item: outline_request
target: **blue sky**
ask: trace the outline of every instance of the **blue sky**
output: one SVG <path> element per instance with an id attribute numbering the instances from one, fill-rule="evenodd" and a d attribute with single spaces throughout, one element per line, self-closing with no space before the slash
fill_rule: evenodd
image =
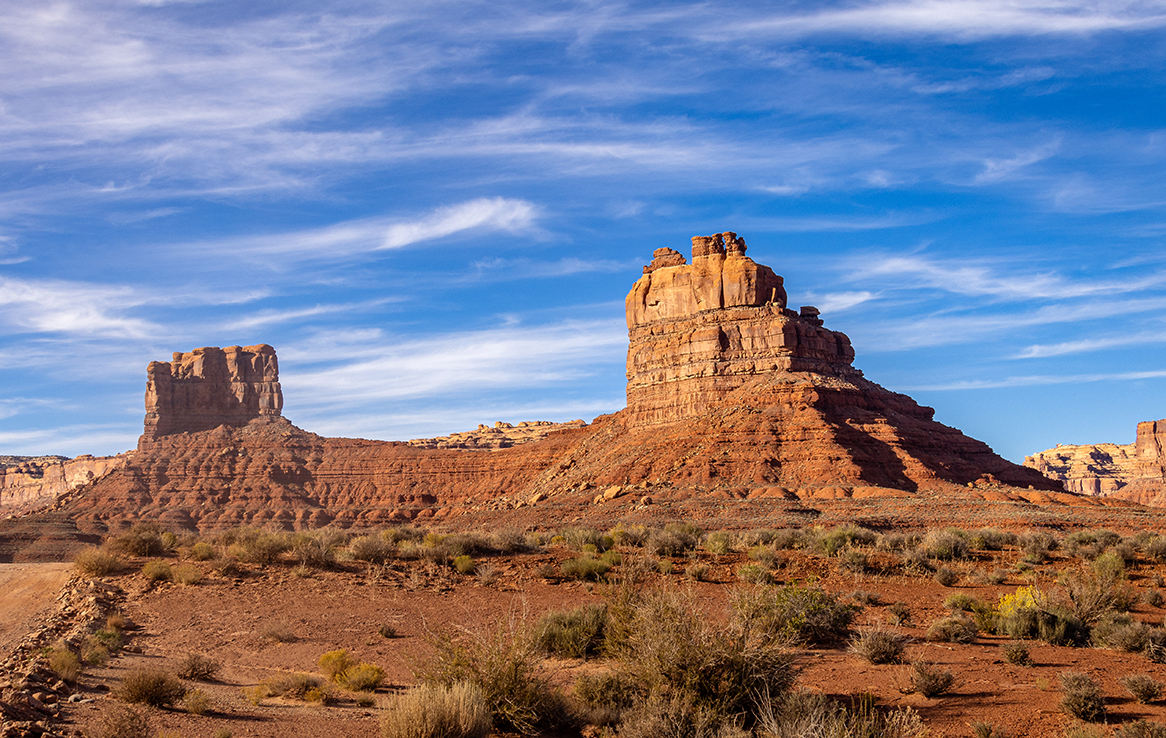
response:
<path id="1" fill-rule="evenodd" d="M 1166 2 L 981 0 L 821 3 L 428 2 L 424 3 L 95 1 L 0 4 L 0 454 L 113 453 L 132 447 L 141 428 L 146 363 L 200 346 L 269 343 L 278 348 L 287 417 L 314 432 L 395 440 L 466 430 L 480 422 L 590 418 L 624 406 L 624 296 L 656 247 L 687 249 L 690 236 L 734 229 L 745 238 L 755 259 L 785 276 L 792 305 L 817 304 L 828 327 L 848 333 L 868 378 L 937 408 L 937 418 L 987 442 L 1013 461 L 1058 442 L 1131 442 L 1136 421 L 1166 416 Z"/>

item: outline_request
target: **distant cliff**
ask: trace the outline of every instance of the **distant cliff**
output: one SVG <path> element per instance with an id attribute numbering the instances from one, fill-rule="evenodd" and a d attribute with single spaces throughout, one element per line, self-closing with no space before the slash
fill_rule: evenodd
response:
<path id="1" fill-rule="evenodd" d="M 1024 465 L 1039 471 L 1047 477 L 1061 481 L 1069 491 L 1095 496 L 1114 497 L 1151 505 L 1166 506 L 1166 420 L 1138 422 L 1135 443 L 1122 445 L 1107 443 L 1080 445 L 1061 445 L 1026 457 Z"/>

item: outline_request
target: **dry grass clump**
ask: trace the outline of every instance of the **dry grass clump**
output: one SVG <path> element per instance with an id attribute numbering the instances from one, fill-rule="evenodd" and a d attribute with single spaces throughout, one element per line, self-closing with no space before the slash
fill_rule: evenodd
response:
<path id="1" fill-rule="evenodd" d="M 930 734 L 919 715 L 910 707 L 885 710 L 876 709 L 872 700 L 858 698 L 850 705 L 838 703 L 817 692 L 798 690 L 789 693 L 778 699 L 761 700 L 758 710 L 759 718 L 756 734 L 778 738 L 922 738 Z M 717 733 L 720 738 L 728 738 L 735 733 L 730 730 Z"/>
<path id="2" fill-rule="evenodd" d="M 904 649 L 903 637 L 891 631 L 877 626 L 860 631 L 850 642 L 848 650 L 872 664 L 896 664 L 901 662 Z"/>
<path id="3" fill-rule="evenodd" d="M 219 670 L 219 663 L 203 655 L 195 653 L 189 653 L 180 663 L 177 673 L 180 678 L 196 681 L 212 681 Z"/>
<path id="4" fill-rule="evenodd" d="M 478 565 L 472 557 L 465 554 L 454 557 L 452 563 L 455 569 L 462 575 L 471 575 L 475 573 Z"/>
<path id="5" fill-rule="evenodd" d="M 217 552 L 213 546 L 205 542 L 200 541 L 193 544 L 190 548 L 187 554 L 188 558 L 195 561 L 209 561 L 217 558 Z"/>
<path id="6" fill-rule="evenodd" d="M 928 662 L 920 660 L 912 663 L 908 675 L 908 684 L 905 691 L 919 694 L 929 698 L 935 697 L 945 693 L 955 684 L 955 677 L 950 670 L 941 668 Z"/>
<path id="7" fill-rule="evenodd" d="M 381 738 L 485 738 L 493 730 L 490 710 L 482 690 L 473 683 L 459 682 L 448 687 L 427 684 L 389 698 L 382 703 L 380 728 Z"/>
<path id="8" fill-rule="evenodd" d="M 1130 723 L 1124 724 L 1114 729 L 1113 738 L 1166 738 L 1166 725 L 1144 719 L 1140 719 Z"/>
<path id="9" fill-rule="evenodd" d="M 942 586 L 947 587 L 954 586 L 959 580 L 959 574 L 955 571 L 945 566 L 937 568 L 933 575 L 933 579 Z"/>
<path id="10" fill-rule="evenodd" d="M 896 602 L 887 607 L 888 621 L 894 625 L 905 625 L 911 622 L 911 616 L 909 607 L 903 602 Z"/>
<path id="11" fill-rule="evenodd" d="M 323 701 L 313 697 L 326 689 L 323 681 L 314 675 L 302 673 L 288 673 L 275 675 L 265 680 L 259 687 L 257 693 L 261 698 L 265 696 L 273 696 L 304 701 Z"/>
<path id="12" fill-rule="evenodd" d="M 1004 658 L 1009 663 L 1018 666 L 1031 666 L 1033 663 L 1028 644 L 1022 641 L 1011 641 L 1002 645 L 1001 648 Z"/>
<path id="13" fill-rule="evenodd" d="M 975 640 L 978 630 L 974 621 L 962 613 L 942 618 L 933 623 L 926 632 L 925 636 L 926 640 L 934 642 L 948 642 L 964 644 L 970 644 Z"/>
<path id="14" fill-rule="evenodd" d="M 148 711 L 116 703 L 106 703 L 102 708 L 101 712 L 96 722 L 96 738 L 151 738 L 153 734 L 151 728 Z"/>
<path id="15" fill-rule="evenodd" d="M 967 532 L 957 528 L 947 528 L 945 529 L 931 530 L 924 536 L 921 546 L 928 557 L 933 559 L 947 561 L 968 558 L 971 548 Z"/>
<path id="16" fill-rule="evenodd" d="M 164 581 L 171 581 L 173 578 L 173 573 L 169 563 L 159 560 L 153 560 L 145 563 L 142 568 L 142 573 L 150 583 L 154 583 Z"/>
<path id="17" fill-rule="evenodd" d="M 680 556 L 695 549 L 701 542 L 704 532 L 698 527 L 689 523 L 670 523 L 661 530 L 654 530 L 650 532 L 645 543 L 645 548 L 647 552 L 655 556 Z"/>
<path id="18" fill-rule="evenodd" d="M 159 670 L 137 669 L 128 673 L 113 694 L 123 702 L 146 704 L 155 707 L 168 706 L 181 700 L 188 690 L 178 678 L 171 673 Z"/>
<path id="19" fill-rule="evenodd" d="M 773 632 L 793 643 L 825 645 L 844 640 L 855 617 L 861 606 L 843 602 L 835 595 L 813 586 L 798 584 L 790 584 L 779 587 L 760 587 L 734 593 L 731 598 L 735 608 L 756 608 L 756 616 Z"/>
<path id="20" fill-rule="evenodd" d="M 860 589 L 856 589 L 849 596 L 858 604 L 866 606 L 878 606 L 882 604 L 881 596 L 876 592 Z"/>
<path id="21" fill-rule="evenodd" d="M 296 562 L 301 566 L 309 569 L 322 570 L 331 568 L 336 562 L 334 546 L 338 541 L 339 531 L 318 531 L 314 532 L 299 532 L 293 535 L 289 542 L 289 551 Z"/>
<path id="22" fill-rule="evenodd" d="M 69 684 L 75 684 L 81 672 L 81 661 L 77 654 L 65 647 L 54 647 L 48 655 L 49 668 L 62 680 Z"/>
<path id="23" fill-rule="evenodd" d="M 1091 630 L 1091 639 L 1095 645 L 1135 653 L 1144 651 L 1149 643 L 1151 627 L 1141 622 L 1137 621 L 1127 613 L 1110 612 L 1102 618 Z"/>
<path id="24" fill-rule="evenodd" d="M 114 553 L 98 547 L 89 547 L 78 553 L 74 559 L 74 567 L 83 574 L 92 577 L 99 577 L 114 574 L 122 569 L 122 560 Z"/>
<path id="25" fill-rule="evenodd" d="M 203 691 L 199 689 L 188 690 L 183 697 L 181 703 L 182 708 L 188 713 L 194 715 L 202 715 L 209 711 L 211 703 L 209 696 Z"/>
<path id="26" fill-rule="evenodd" d="M 1106 710 L 1100 686 L 1097 681 L 1082 672 L 1062 672 L 1060 676 L 1062 687 L 1062 698 L 1060 703 L 1062 710 L 1071 716 L 1089 722 L 1097 722 L 1105 718 Z"/>
<path id="27" fill-rule="evenodd" d="M 625 711 L 632 707 L 640 691 L 638 685 L 632 683 L 630 677 L 618 671 L 595 674 L 582 674 L 576 679 L 573 695 L 577 703 L 575 710 L 579 719 L 590 725 L 608 726 L 617 724 Z"/>
<path id="28" fill-rule="evenodd" d="M 365 662 L 360 662 L 350 667 L 339 674 L 336 679 L 337 683 L 346 689 L 358 692 L 370 692 L 376 689 L 383 681 L 385 677 L 385 672 L 381 667 Z"/>
<path id="29" fill-rule="evenodd" d="M 970 724 L 972 734 L 972 738 L 1007 738 L 1005 731 L 1001 728 L 989 722 L 983 721 L 977 721 Z"/>
<path id="30" fill-rule="evenodd" d="M 199 584 L 203 579 L 203 572 L 196 566 L 185 564 L 173 567 L 172 580 L 177 583 L 186 586 L 191 586 Z"/>
<path id="31" fill-rule="evenodd" d="M 596 581 L 603 578 L 612 569 L 611 565 L 602 560 L 585 555 L 580 557 L 564 560 L 560 565 L 560 570 L 563 576 L 569 579 Z"/>
<path id="32" fill-rule="evenodd" d="M 322 654 L 318 662 L 320 670 L 329 680 L 336 681 L 340 674 L 360 662 L 345 649 L 338 649 Z"/>
<path id="33" fill-rule="evenodd" d="M 264 639 L 270 640 L 279 643 L 291 643 L 295 642 L 299 639 L 292 630 L 289 624 L 285 620 L 267 622 L 259 631 L 259 636 Z"/>
<path id="34" fill-rule="evenodd" d="M 291 549 L 293 542 L 284 534 L 264 532 L 253 529 L 240 529 L 235 532 L 234 542 L 228 546 L 228 552 L 242 562 L 259 565 L 271 565 L 280 561 L 282 555 Z"/>
<path id="35" fill-rule="evenodd" d="M 700 582 L 709 581 L 709 577 L 710 569 L 709 565 L 702 562 L 693 562 L 686 567 L 684 571 L 685 577 L 692 581 L 698 581 Z"/>
<path id="36" fill-rule="evenodd" d="M 109 537 L 106 541 L 106 546 L 113 552 L 131 556 L 143 557 L 172 555 L 174 547 L 177 543 L 177 536 L 171 532 L 165 531 L 155 523 L 145 522 L 135 523 L 127 532 Z"/>
<path id="37" fill-rule="evenodd" d="M 392 558 L 396 547 L 392 541 L 383 536 L 360 536 L 352 539 L 349 543 L 348 549 L 353 559 L 374 564 L 383 564 Z"/>
<path id="38" fill-rule="evenodd" d="M 856 545 L 864 546 L 873 545 L 879 536 L 874 531 L 854 525 L 846 524 L 823 532 L 819 534 L 813 544 L 814 548 L 819 552 L 829 556 L 835 556 Z"/>
<path id="39" fill-rule="evenodd" d="M 1126 582 L 1124 562 L 1115 554 L 1107 553 L 1096 557 L 1086 572 L 1065 574 L 1060 579 L 1066 589 L 1071 611 L 1080 620 L 1089 626 L 1108 613 L 1128 611 L 1137 601 L 1136 595 Z"/>
<path id="40" fill-rule="evenodd" d="M 741 581 L 753 584 L 768 584 L 772 582 L 773 578 L 768 568 L 756 563 L 743 564 L 738 570 L 736 575 Z"/>
<path id="41" fill-rule="evenodd" d="M 1121 679 L 1121 684 L 1139 703 L 1147 704 L 1157 701 L 1162 694 L 1163 684 L 1147 674 L 1142 673 L 1127 675 Z"/>
<path id="42" fill-rule="evenodd" d="M 705 550 L 715 555 L 721 555 L 726 554 L 733 550 L 735 542 L 735 535 L 726 531 L 715 531 L 705 535 L 702 545 Z"/>
<path id="43" fill-rule="evenodd" d="M 543 652 L 563 658 L 586 658 L 599 655 L 603 649 L 607 625 L 609 621 L 606 605 L 584 605 L 570 610 L 549 612 L 543 615 L 536 624 L 534 630 L 535 643 Z"/>

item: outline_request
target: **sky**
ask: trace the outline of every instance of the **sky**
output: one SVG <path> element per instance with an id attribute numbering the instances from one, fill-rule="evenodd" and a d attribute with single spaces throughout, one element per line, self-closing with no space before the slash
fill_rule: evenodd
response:
<path id="1" fill-rule="evenodd" d="M 591 418 L 623 408 L 627 339 L 622 300 L 657 247 L 689 251 L 690 237 L 732 229 L 746 239 L 750 256 L 784 276 L 791 306 L 817 305 L 828 327 L 848 334 L 867 378 L 935 408 L 937 419 L 985 442 L 1013 462 L 1058 443 L 1133 442 L 1136 422 L 1166 415 L 1166 1 L 879 0 L 844 2 L 430 2 L 146 0 L 0 3 L 0 454 L 113 454 L 133 447 L 141 431 L 146 364 L 196 347 L 269 343 L 278 349 L 286 418 L 321 435 L 403 440 L 471 429 L 481 422 Z"/>

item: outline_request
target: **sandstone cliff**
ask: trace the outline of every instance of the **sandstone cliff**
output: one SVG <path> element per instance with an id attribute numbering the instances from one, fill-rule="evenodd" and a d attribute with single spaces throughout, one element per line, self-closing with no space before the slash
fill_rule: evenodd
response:
<path id="1" fill-rule="evenodd" d="M 111 457 L 96 457 L 85 455 L 72 459 L 57 456 L 25 458 L 7 457 L 0 459 L 0 516 L 18 514 L 50 505 L 61 496 L 102 477 L 125 462 L 125 454 Z"/>
<path id="2" fill-rule="evenodd" d="M 149 366 L 145 430 L 136 453 L 63 504 L 57 527 L 92 534 L 145 518 L 161 519 L 172 526 L 211 529 L 246 523 L 289 528 L 374 525 L 425 519 L 496 520 L 499 515 L 526 525 L 555 526 L 618 509 L 644 516 L 687 504 L 695 515 L 719 515 L 721 499 L 751 500 L 771 511 L 807 511 L 808 501 L 902 500 L 897 515 L 917 516 L 911 500 L 942 499 L 941 519 L 959 509 L 980 521 L 985 504 L 1077 505 L 1082 498 L 1064 494 L 1060 482 L 1002 459 L 984 444 L 933 420 L 933 411 L 867 380 L 853 365 L 854 352 L 846 335 L 827 329 L 815 308 L 788 309 L 782 278 L 746 256 L 744 240 L 728 232 L 694 239 L 692 264 L 672 249 L 659 249 L 628 295 L 627 408 L 591 423 L 498 425 L 448 437 L 401 443 L 322 437 L 300 430 L 283 418 L 275 350 L 267 346 L 198 349 Z M 35 539 L 34 520 L 21 535 Z"/>
<path id="3" fill-rule="evenodd" d="M 455 433 L 434 438 L 413 439 L 407 442 L 412 447 L 472 450 L 494 450 L 511 447 L 544 439 L 552 432 L 585 427 L 586 423 L 582 419 L 560 423 L 546 421 L 524 421 L 515 425 L 499 421 L 493 426 L 479 424 L 476 430 Z"/>
<path id="4" fill-rule="evenodd" d="M 215 347 L 199 348 L 187 353 L 175 352 L 171 362 L 151 362 L 147 368 L 146 411 L 144 431 L 139 446 L 143 447 L 163 436 L 179 433 L 211 430 L 221 425 L 240 426 L 257 419 L 280 416 L 283 402 L 275 350 L 270 346 L 261 344 L 256 346 L 219 348 Z"/>
<path id="5" fill-rule="evenodd" d="M 1166 506 L 1166 420 L 1138 422 L 1135 442 L 1131 444 L 1058 445 L 1051 449 L 1026 457 L 1024 464 L 1049 477 L 1063 482 L 1067 490 L 1089 495 L 1118 498 L 1155 506 Z"/>

